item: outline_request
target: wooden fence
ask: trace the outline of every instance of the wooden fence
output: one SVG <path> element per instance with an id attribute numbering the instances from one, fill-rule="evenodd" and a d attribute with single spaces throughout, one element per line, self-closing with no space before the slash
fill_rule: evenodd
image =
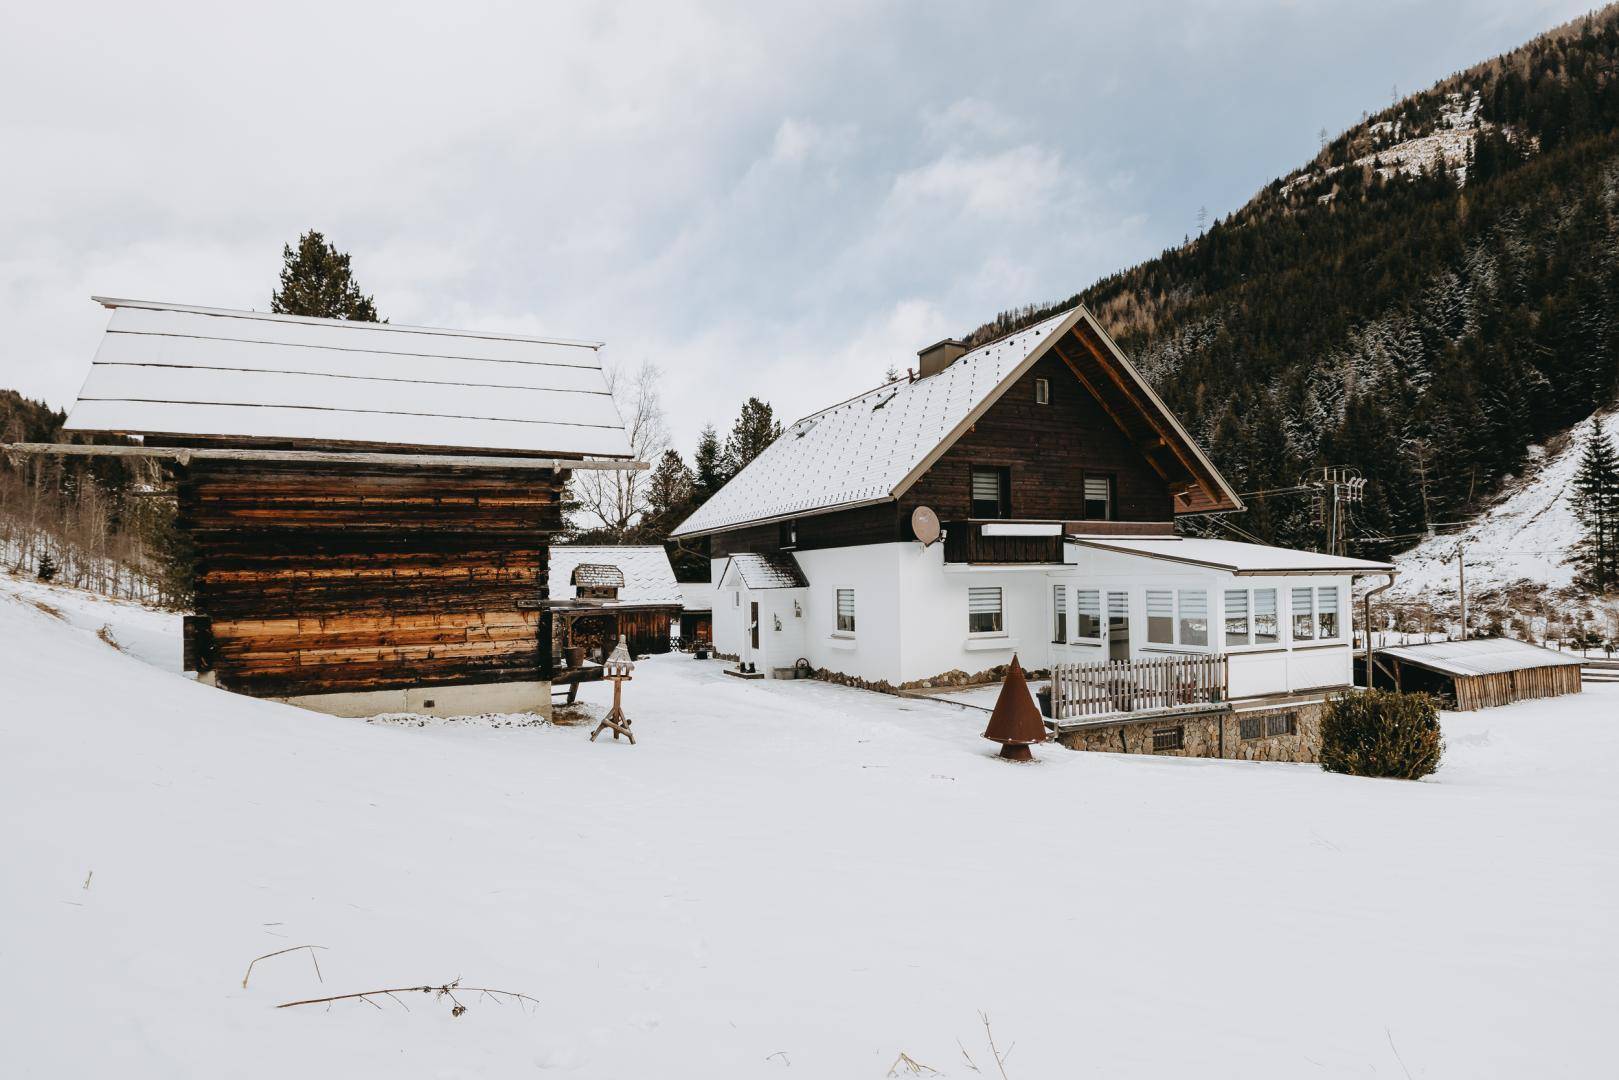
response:
<path id="1" fill-rule="evenodd" d="M 1114 714 L 1156 711 L 1225 701 L 1228 692 L 1229 668 L 1225 654 L 1202 656 L 1182 656 L 1082 664 L 1054 664 L 1051 682 L 1054 720 L 1094 718 Z"/>

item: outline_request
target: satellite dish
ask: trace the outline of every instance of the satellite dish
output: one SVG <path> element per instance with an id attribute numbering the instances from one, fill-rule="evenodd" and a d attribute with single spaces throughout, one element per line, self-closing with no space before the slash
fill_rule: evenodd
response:
<path id="1" fill-rule="evenodd" d="M 911 518 L 911 525 L 914 535 L 924 546 L 928 546 L 937 541 L 941 533 L 940 524 L 937 514 L 930 508 L 926 506 L 918 506 L 913 511 Z"/>

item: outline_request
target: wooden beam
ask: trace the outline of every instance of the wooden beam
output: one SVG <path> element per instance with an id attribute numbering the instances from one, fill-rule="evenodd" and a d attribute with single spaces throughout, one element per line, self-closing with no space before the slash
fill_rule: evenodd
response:
<path id="1" fill-rule="evenodd" d="M 436 467 L 502 469 L 641 471 L 650 468 L 647 462 L 624 460 L 401 453 L 228 449 L 110 445 L 15 443 L 0 445 L 0 451 L 18 454 L 51 454 L 67 456 L 110 456 L 174 460 L 183 465 L 193 460 L 222 460 L 322 464 L 383 465 L 419 468 Z"/>
<path id="2" fill-rule="evenodd" d="M 1053 343 L 1053 349 L 1107 414 L 1126 438 L 1143 450 L 1143 457 L 1165 482 L 1170 479 L 1167 472 L 1150 452 L 1150 448 L 1142 446 L 1142 440 L 1129 428 L 1107 400 L 1097 389 L 1072 357 L 1063 349 L 1061 340 Z"/>

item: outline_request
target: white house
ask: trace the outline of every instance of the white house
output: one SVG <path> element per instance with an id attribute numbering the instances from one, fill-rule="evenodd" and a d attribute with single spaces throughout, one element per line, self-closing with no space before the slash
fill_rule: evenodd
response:
<path id="1" fill-rule="evenodd" d="M 827 678 L 892 690 L 989 679 L 1016 654 L 1029 670 L 1117 662 L 1106 678 L 1090 668 L 1059 669 L 1059 729 L 1114 731 L 1123 715 L 1143 718 L 1311 704 L 1352 682 L 1350 588 L 1355 575 L 1391 573 L 1390 564 L 1228 541 L 1177 537 L 1175 518 L 1240 510 L 1241 500 L 1088 311 L 1077 308 L 971 351 L 950 340 L 921 351 L 919 372 L 800 420 L 674 532 L 680 538 L 708 537 L 712 558 L 714 647 L 744 670 L 777 677 L 805 664 Z M 1233 719 L 1234 742 L 1255 726 Z M 1287 749 L 1253 756 L 1303 756 Z M 1223 742 L 1223 720 L 1208 735 Z"/>

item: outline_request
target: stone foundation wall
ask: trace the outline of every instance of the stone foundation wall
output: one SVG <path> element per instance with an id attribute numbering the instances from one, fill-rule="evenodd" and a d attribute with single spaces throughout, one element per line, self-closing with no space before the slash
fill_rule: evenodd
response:
<path id="1" fill-rule="evenodd" d="M 1136 753 L 1262 761 L 1311 762 L 1318 760 L 1322 702 L 1307 702 L 1253 712 L 1230 714 L 1193 714 L 1142 719 L 1088 727 L 1059 734 L 1056 740 L 1069 749 L 1121 753 Z M 1155 732 L 1169 732 L 1179 727 L 1179 748 L 1155 749 Z M 1269 732 L 1285 728 L 1290 714 L 1293 734 Z M 1257 736 L 1242 738 L 1245 728 Z"/>

